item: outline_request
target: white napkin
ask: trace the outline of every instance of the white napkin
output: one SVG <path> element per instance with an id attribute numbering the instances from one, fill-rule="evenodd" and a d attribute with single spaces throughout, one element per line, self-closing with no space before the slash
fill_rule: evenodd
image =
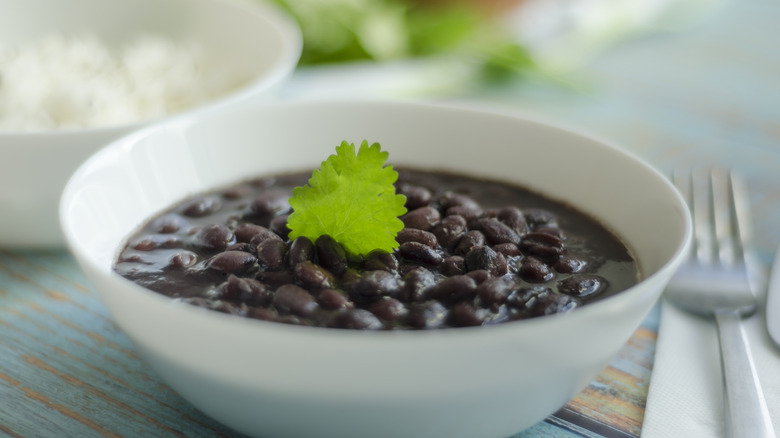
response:
<path id="1" fill-rule="evenodd" d="M 662 304 L 654 367 L 652 373 L 642 433 L 643 438 L 703 437 L 725 437 L 723 390 L 719 347 L 714 320 L 690 315 L 680 310 L 664 299 Z M 776 433 L 780 436 L 780 353 L 769 338 L 765 328 L 762 308 L 755 315 L 742 321 L 748 338 L 756 367 Z"/>

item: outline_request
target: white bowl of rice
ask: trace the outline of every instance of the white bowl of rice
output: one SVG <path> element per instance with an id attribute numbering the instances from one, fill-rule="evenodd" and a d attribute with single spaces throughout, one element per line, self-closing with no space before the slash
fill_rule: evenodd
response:
<path id="1" fill-rule="evenodd" d="M 113 140 L 150 123 L 169 117 L 198 112 L 215 111 L 228 107 L 260 104 L 272 100 L 299 60 L 303 45 L 299 27 L 286 13 L 262 0 L 26 0 L 0 0 L 0 75 L 0 248 L 57 248 L 63 245 L 57 214 L 58 200 L 66 180 L 87 157 Z"/>

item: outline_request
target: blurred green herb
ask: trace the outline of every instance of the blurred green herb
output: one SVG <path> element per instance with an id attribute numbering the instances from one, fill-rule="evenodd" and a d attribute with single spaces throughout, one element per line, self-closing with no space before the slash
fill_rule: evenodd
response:
<path id="1" fill-rule="evenodd" d="M 477 2 L 457 2 L 433 5 L 411 0 L 273 0 L 287 10 L 298 22 L 302 30 L 304 43 L 300 65 L 308 65 L 361 60 L 384 61 L 435 56 L 454 57 L 473 66 L 478 77 L 489 82 L 502 81 L 539 70 L 528 50 L 516 42 L 503 26 L 497 24 L 496 18 Z"/>

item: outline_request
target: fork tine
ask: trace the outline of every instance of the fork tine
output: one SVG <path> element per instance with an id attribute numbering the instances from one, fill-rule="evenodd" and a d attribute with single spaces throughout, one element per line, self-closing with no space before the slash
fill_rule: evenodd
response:
<path id="1" fill-rule="evenodd" d="M 703 170 L 696 170 L 691 173 L 691 209 L 694 225 L 694 241 L 696 257 L 701 264 L 708 265 L 712 264 L 714 259 L 714 234 L 712 225 L 712 187 L 710 181 L 709 173 Z"/>
<path id="2" fill-rule="evenodd" d="M 732 199 L 734 207 L 736 230 L 738 236 L 739 248 L 739 253 L 735 255 L 742 258 L 743 262 L 753 236 L 752 223 L 750 208 L 749 197 L 746 185 L 740 176 L 736 173 L 732 171 L 730 176 Z"/>
<path id="3" fill-rule="evenodd" d="M 720 263 L 725 266 L 733 266 L 736 259 L 735 256 L 736 249 L 739 244 L 737 234 L 739 228 L 735 212 L 734 194 L 731 186 L 728 172 L 719 168 L 713 168 L 710 173 L 710 178 L 712 197 L 713 220 L 716 249 Z"/>

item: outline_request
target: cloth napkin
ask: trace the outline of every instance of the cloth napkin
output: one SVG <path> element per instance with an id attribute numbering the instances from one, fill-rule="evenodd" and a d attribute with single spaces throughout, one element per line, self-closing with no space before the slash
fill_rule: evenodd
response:
<path id="1" fill-rule="evenodd" d="M 646 438 L 701 437 L 725 437 L 723 388 L 717 331 L 714 320 L 685 313 L 664 299 L 662 303 L 655 360 L 651 378 L 644 422 L 641 437 Z M 744 329 L 749 341 L 755 364 L 776 433 L 780 436 L 780 351 L 774 345 L 766 332 L 763 309 L 759 309 L 753 316 L 743 320 Z"/>

